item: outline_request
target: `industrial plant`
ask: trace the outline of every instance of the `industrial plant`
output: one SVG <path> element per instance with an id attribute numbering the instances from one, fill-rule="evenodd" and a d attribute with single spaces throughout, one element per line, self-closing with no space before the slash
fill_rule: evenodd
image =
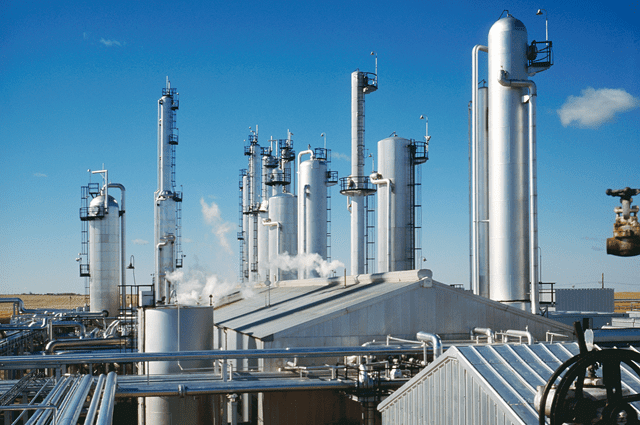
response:
<path id="1" fill-rule="evenodd" d="M 108 169 L 88 170 L 100 180 L 81 187 L 79 273 L 89 281 L 89 304 L 75 309 L 28 309 L 20 298 L 0 298 L 14 307 L 10 323 L 0 325 L 0 416 L 5 424 L 134 424 L 145 425 L 198 424 L 579 424 L 640 423 L 640 335 L 633 314 L 613 314 L 613 289 L 545 291 L 540 282 L 537 215 L 536 100 L 539 94 L 532 77 L 553 67 L 552 41 L 530 41 L 525 24 L 507 12 L 490 28 L 487 45 L 470 46 L 471 66 L 469 289 L 436 280 L 421 258 L 421 229 L 439 223 L 422 223 L 421 169 L 430 166 L 428 120 L 424 137 L 396 135 L 365 144 L 365 100 L 375 102 L 378 80 L 377 58 L 374 72 L 351 72 L 351 173 L 346 177 L 333 170 L 331 149 L 299 143 L 289 129 L 282 139 L 260 138 L 258 126 L 252 127 L 238 158 L 246 157 L 238 176 L 237 287 L 222 297 L 204 296 L 197 305 L 182 304 L 175 275 L 185 260 L 182 245 L 182 186 L 177 185 L 179 94 L 167 79 L 157 106 L 157 189 L 154 194 L 154 272 L 150 280 L 140 284 L 126 281 L 126 272 L 135 266 L 126 253 L 125 184 L 111 182 Z M 607 254 L 626 256 L 640 255 L 640 228 L 633 199 L 640 189 L 610 189 L 607 194 L 621 199 L 615 210 L 614 236 L 607 242 Z M 334 271 L 343 259 L 332 257 L 332 201 L 345 201 L 350 215 L 350 268 L 341 275 Z M 376 151 L 372 172 L 364 171 L 368 150 Z"/>

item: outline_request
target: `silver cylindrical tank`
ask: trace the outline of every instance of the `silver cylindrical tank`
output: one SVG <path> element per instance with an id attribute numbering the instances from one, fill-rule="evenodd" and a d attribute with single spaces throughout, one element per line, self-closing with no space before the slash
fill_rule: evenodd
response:
<path id="1" fill-rule="evenodd" d="M 269 230 L 269 243 L 270 281 L 287 280 L 297 279 L 297 271 L 291 270 L 282 270 L 278 265 L 278 255 L 287 254 L 294 257 L 298 254 L 297 245 L 298 229 L 297 222 L 297 197 L 290 193 L 281 193 L 270 198 L 269 203 L 269 219 L 273 226 L 268 226 Z"/>
<path id="2" fill-rule="evenodd" d="M 488 298 L 490 297 L 489 270 L 489 226 L 488 171 L 488 102 L 487 95 L 488 91 L 487 87 L 482 87 L 478 89 L 478 117 L 479 127 L 477 145 L 477 188 L 478 192 L 477 197 L 478 221 L 477 225 L 478 239 L 478 250 L 477 254 L 478 258 L 478 295 Z"/>
<path id="3" fill-rule="evenodd" d="M 94 198 L 89 205 L 88 215 L 93 218 L 89 221 L 90 263 L 90 306 L 92 311 L 108 311 L 109 316 L 117 316 L 119 307 L 118 286 L 120 282 L 121 271 L 120 250 L 120 228 L 119 207 L 117 201 L 112 197 L 108 195 L 108 208 L 106 212 L 104 208 L 105 200 L 103 194 Z"/>
<path id="4" fill-rule="evenodd" d="M 527 105 L 522 101 L 528 89 L 503 86 L 498 81 L 502 70 L 507 71 L 509 79 L 527 80 L 527 32 L 523 23 L 510 15 L 496 22 L 489 31 L 488 50 L 488 79 L 489 141 L 488 145 L 489 195 L 489 217 L 491 221 L 489 227 L 490 295 L 491 299 L 519 306 L 525 308 L 528 300 L 529 268 L 529 233 L 528 122 Z"/>
<path id="5" fill-rule="evenodd" d="M 145 310 L 144 352 L 159 352 L 213 350 L 213 307 L 192 307 L 172 305 Z M 147 397 L 145 411 L 146 424 L 170 425 L 175 424 L 212 424 L 211 396 L 202 396 L 194 397 Z M 166 362 L 150 362 L 148 368 L 150 375 L 156 375 L 186 373 L 201 373 L 204 369 L 212 371 L 212 362 L 202 361 L 168 361 Z"/>
<path id="6" fill-rule="evenodd" d="M 412 262 L 414 247 L 412 233 L 415 229 L 411 225 L 411 210 L 415 207 L 410 184 L 411 170 L 411 141 L 400 137 L 389 137 L 378 142 L 378 168 L 381 179 L 389 179 L 392 185 L 384 184 L 378 187 L 377 206 L 378 215 L 377 230 L 377 248 L 378 272 L 409 270 L 415 268 Z"/>
<path id="7" fill-rule="evenodd" d="M 299 165 L 298 198 L 298 249 L 299 255 L 310 254 L 319 254 L 324 261 L 327 257 L 327 162 L 324 160 L 312 158 L 302 162 Z M 319 277 L 318 273 L 314 271 L 306 271 L 303 267 L 298 272 L 299 279 Z"/>

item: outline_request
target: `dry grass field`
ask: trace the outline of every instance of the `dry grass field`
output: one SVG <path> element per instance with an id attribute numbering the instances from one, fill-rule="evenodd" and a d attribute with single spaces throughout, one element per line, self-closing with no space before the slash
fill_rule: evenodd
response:
<path id="1" fill-rule="evenodd" d="M 614 296 L 615 300 L 614 299 L 615 312 L 621 312 L 621 313 L 633 310 L 640 310 L 640 292 L 616 292 Z"/>
<path id="2" fill-rule="evenodd" d="M 43 308 L 64 309 L 74 308 L 84 306 L 87 301 L 84 295 L 74 294 L 1 294 L 0 298 L 18 298 L 22 299 L 27 309 Z M 0 319 L 3 323 L 12 316 L 13 303 L 0 303 Z"/>

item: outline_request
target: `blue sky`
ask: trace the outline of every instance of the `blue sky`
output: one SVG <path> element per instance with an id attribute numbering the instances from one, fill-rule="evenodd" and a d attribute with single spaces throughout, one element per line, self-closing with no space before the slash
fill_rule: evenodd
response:
<path id="1" fill-rule="evenodd" d="M 402 137 L 418 139 L 425 134 L 420 115 L 429 116 L 430 160 L 423 167 L 423 253 L 437 281 L 468 284 L 468 103 L 471 98 L 471 50 L 475 44 L 486 44 L 489 30 L 505 8 L 526 25 L 530 39 L 544 40 L 545 20 L 535 10 L 548 9 L 550 39 L 554 42 L 555 66 L 533 78 L 538 88 L 538 142 L 539 242 L 542 249 L 542 280 L 557 282 L 560 287 L 594 287 L 605 273 L 605 285 L 623 291 L 639 289 L 640 259 L 606 256 L 605 239 L 611 236 L 617 200 L 604 195 L 607 188 L 640 187 L 640 3 L 636 1 L 553 2 L 515 1 L 492 7 L 469 1 L 439 2 L 291 2 L 74 1 L 60 2 L 4 1 L 0 7 L 4 22 L 0 26 L 0 128 L 2 132 L 0 226 L 0 293 L 29 292 L 84 292 L 75 257 L 80 250 L 80 187 L 89 183 L 88 169 L 108 168 L 110 180 L 127 188 L 127 255 L 135 255 L 136 283 L 149 283 L 153 267 L 153 193 L 156 188 L 156 107 L 167 75 L 180 94 L 176 180 L 184 188 L 183 225 L 185 268 L 231 281 L 237 274 L 238 169 L 247 167 L 242 148 L 250 128 L 259 125 L 260 142 L 285 138 L 290 128 L 296 149 L 322 146 L 321 132 L 327 133 L 327 146 L 338 154 L 331 165 L 341 177 L 349 175 L 350 138 L 350 73 L 356 69 L 374 71 L 373 50 L 379 57 L 379 90 L 366 98 L 366 148 L 375 151 L 375 143 L 395 132 Z M 333 258 L 349 263 L 348 218 L 345 199 L 333 188 Z M 233 252 L 226 250 L 220 238 L 226 235 Z M 567 108 L 562 123 L 559 109 Z"/>

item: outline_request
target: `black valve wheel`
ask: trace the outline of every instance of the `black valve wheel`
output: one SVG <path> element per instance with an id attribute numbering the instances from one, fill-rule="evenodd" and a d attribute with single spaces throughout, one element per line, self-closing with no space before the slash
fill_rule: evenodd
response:
<path id="1" fill-rule="evenodd" d="M 637 414 L 631 403 L 640 401 L 640 394 L 623 395 L 622 386 L 622 366 L 624 365 L 633 372 L 640 381 L 640 353 L 624 349 L 606 349 L 597 351 L 591 351 L 580 354 L 570 359 L 561 366 L 550 379 L 544 389 L 541 406 L 543 410 L 549 391 L 559 376 L 566 370 L 566 372 L 558 384 L 552 401 L 549 418 L 551 425 L 559 425 L 565 423 L 598 424 L 603 425 L 624 423 L 630 425 L 635 424 L 640 425 Z M 593 400 L 585 397 L 584 386 L 584 379 L 589 371 L 602 369 L 602 387 L 606 392 L 606 398 L 599 400 Z M 544 415 L 540 414 L 540 424 L 544 424 Z"/>

